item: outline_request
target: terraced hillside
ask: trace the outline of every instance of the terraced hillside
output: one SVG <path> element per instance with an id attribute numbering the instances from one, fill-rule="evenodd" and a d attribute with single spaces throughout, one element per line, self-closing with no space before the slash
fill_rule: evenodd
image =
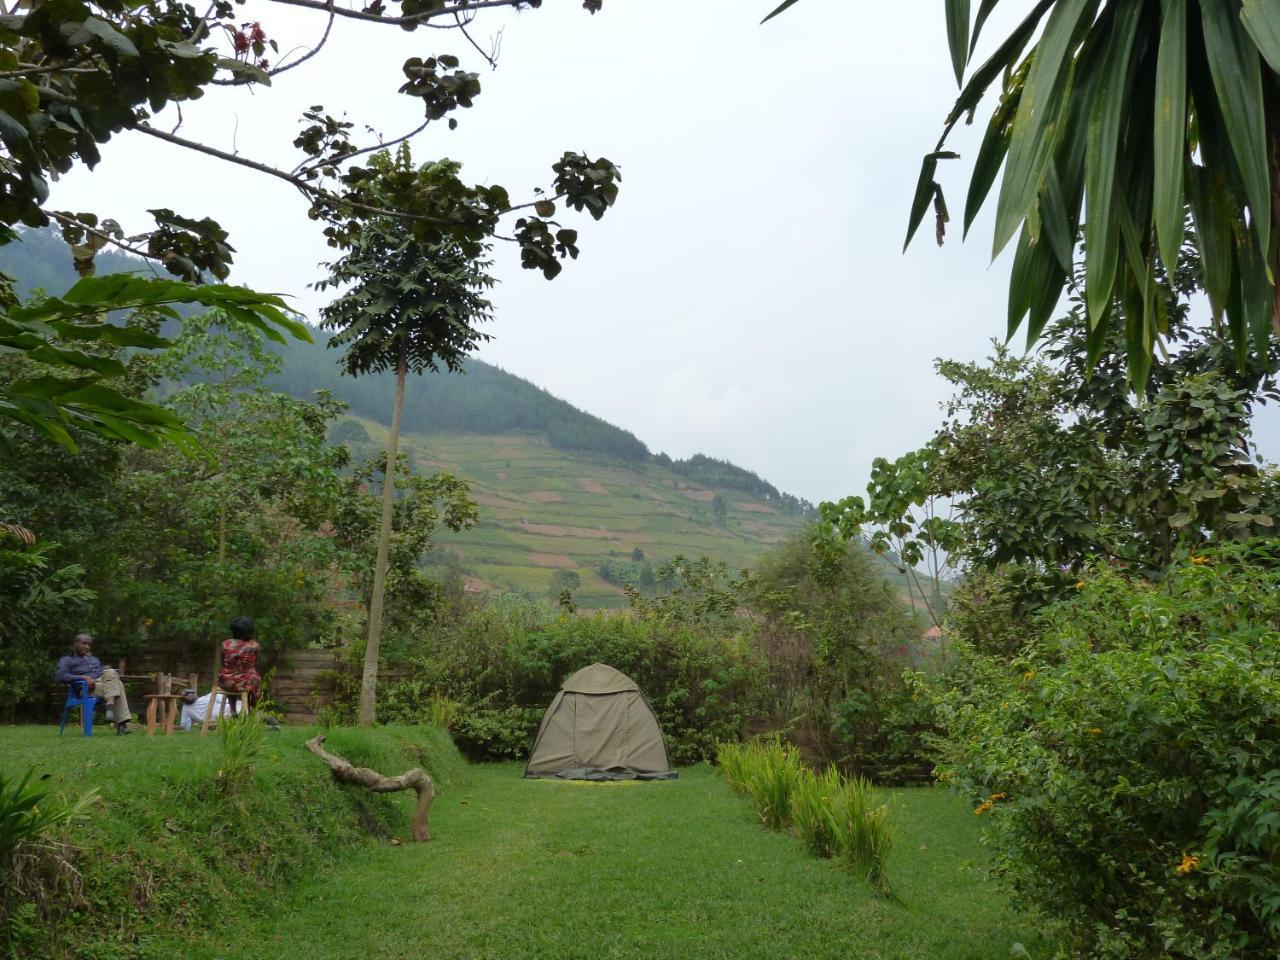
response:
<path id="1" fill-rule="evenodd" d="M 470 531 L 442 534 L 438 543 L 458 553 L 471 590 L 548 592 L 555 570 L 574 571 L 582 583 L 573 593 L 576 602 L 585 609 L 624 606 L 623 590 L 600 575 L 602 562 L 630 560 L 637 548 L 651 561 L 706 555 L 725 562 L 734 570 L 752 565 L 762 552 L 801 527 L 804 521 L 740 491 L 696 484 L 653 462 L 642 463 L 556 449 L 540 436 L 511 435 L 406 434 L 402 442 L 420 472 L 448 471 L 468 480 L 480 508 L 481 523 Z M 385 442 L 385 428 L 373 421 L 359 420 L 374 441 Z M 715 508 L 718 495 L 725 510 L 718 520 Z"/>

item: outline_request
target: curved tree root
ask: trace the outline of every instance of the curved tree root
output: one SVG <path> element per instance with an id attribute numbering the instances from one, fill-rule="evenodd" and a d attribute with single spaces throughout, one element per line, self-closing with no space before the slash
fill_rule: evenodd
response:
<path id="1" fill-rule="evenodd" d="M 415 840 L 421 842 L 430 841 L 429 814 L 435 794 L 433 780 L 421 768 L 414 768 L 396 777 L 386 777 L 371 768 L 357 767 L 344 758 L 329 753 L 323 749 L 325 735 L 318 735 L 305 743 L 307 749 L 322 759 L 328 765 L 335 780 L 362 786 L 374 792 L 393 792 L 411 789 L 417 792 L 418 801 L 411 819 L 412 832 Z"/>

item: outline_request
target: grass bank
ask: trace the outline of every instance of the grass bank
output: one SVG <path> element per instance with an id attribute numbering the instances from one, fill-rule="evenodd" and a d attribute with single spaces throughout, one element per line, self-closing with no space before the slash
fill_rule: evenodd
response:
<path id="1" fill-rule="evenodd" d="M 64 838 L 75 847 L 68 861 L 80 877 L 62 870 L 62 884 L 50 901 L 51 912 L 26 931 L 15 948 L 15 956 L 124 960 L 174 956 L 173 944 L 190 941 L 199 931 L 225 930 L 251 909 L 301 877 L 349 859 L 373 836 L 407 836 L 413 794 L 378 795 L 333 785 L 327 768 L 301 745 L 314 732 L 293 728 L 266 736 L 251 783 L 231 796 L 214 781 L 222 759 L 219 737 L 188 734 L 149 738 L 140 732 L 120 739 L 101 729 L 91 740 L 45 726 L 0 727 L 0 771 L 11 777 L 34 765 L 38 774 L 48 773 L 56 794 L 77 797 L 95 786 L 99 792 L 88 820 L 74 825 Z M 390 775 L 421 765 L 435 777 L 445 797 L 469 781 L 470 771 L 444 733 L 423 726 L 331 730 L 327 746 L 334 752 Z"/>
<path id="2" fill-rule="evenodd" d="M 433 816 L 434 841 L 424 845 L 366 845 L 358 858 L 329 863 L 238 928 L 224 927 L 191 954 L 228 960 L 386 958 L 547 958 L 681 958 L 847 958 L 975 960 L 1007 956 L 1018 941 L 1036 958 L 1052 953 L 982 876 L 976 818 L 957 797 L 935 788 L 889 791 L 903 829 L 901 843 L 890 864 L 898 902 L 877 895 L 860 878 L 806 853 L 794 837 L 762 829 L 748 802 L 737 796 L 706 766 L 685 769 L 677 782 L 589 784 L 523 780 L 515 763 L 478 766 L 468 787 L 439 797 Z"/>

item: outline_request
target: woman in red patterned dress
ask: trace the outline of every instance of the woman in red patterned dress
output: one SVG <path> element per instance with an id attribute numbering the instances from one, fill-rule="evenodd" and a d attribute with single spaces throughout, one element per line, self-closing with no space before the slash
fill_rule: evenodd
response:
<path id="1" fill-rule="evenodd" d="M 223 691 L 244 693 L 248 698 L 250 706 L 257 705 L 261 677 L 256 667 L 256 660 L 261 648 L 258 642 L 253 638 L 254 626 L 252 619 L 241 615 L 230 622 L 231 637 L 222 642 L 222 663 L 218 678 L 218 686 Z"/>

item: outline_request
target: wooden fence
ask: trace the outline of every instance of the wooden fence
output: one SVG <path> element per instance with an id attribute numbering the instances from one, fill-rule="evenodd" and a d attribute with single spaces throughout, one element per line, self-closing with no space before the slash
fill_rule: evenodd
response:
<path id="1" fill-rule="evenodd" d="M 341 683 L 359 685 L 359 668 L 349 666 L 331 649 L 299 649 L 284 652 L 276 661 L 267 694 L 274 705 L 281 710 L 286 722 L 304 724 L 316 723 L 317 711 L 332 704 Z M 184 677 L 190 674 L 198 674 L 199 693 L 209 691 L 214 665 L 214 650 L 211 643 L 207 651 L 193 651 L 189 645 L 160 641 L 150 641 L 126 660 L 126 674 L 137 679 L 136 686 L 151 691 L 143 676 L 163 672 Z M 379 682 L 383 684 L 404 677 L 408 670 L 392 667 L 380 671 Z M 265 663 L 259 665 L 265 675 L 273 666 Z"/>

